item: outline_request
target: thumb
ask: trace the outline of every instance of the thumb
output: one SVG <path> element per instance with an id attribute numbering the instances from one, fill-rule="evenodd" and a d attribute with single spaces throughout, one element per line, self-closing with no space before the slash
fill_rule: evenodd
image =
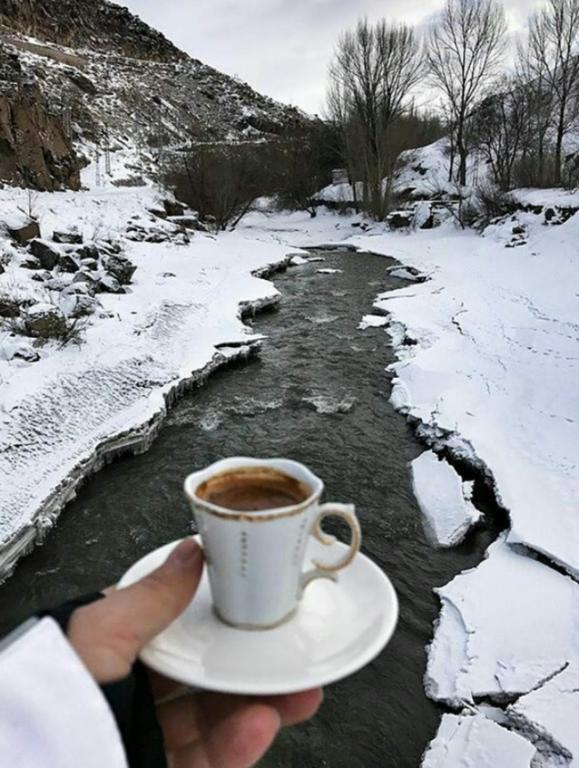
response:
<path id="1" fill-rule="evenodd" d="M 164 564 L 138 582 L 126 588 L 114 591 L 102 600 L 76 610 L 71 618 L 68 629 L 69 641 L 95 679 L 102 683 L 113 682 L 127 676 L 140 650 L 185 610 L 197 589 L 203 569 L 203 551 L 193 539 L 187 538 L 175 548 Z"/>

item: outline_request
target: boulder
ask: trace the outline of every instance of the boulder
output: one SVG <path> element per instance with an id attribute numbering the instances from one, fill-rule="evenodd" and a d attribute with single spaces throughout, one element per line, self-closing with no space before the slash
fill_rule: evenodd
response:
<path id="1" fill-rule="evenodd" d="M 413 217 L 413 213 L 409 211 L 396 211 L 389 214 L 386 218 L 387 223 L 391 229 L 397 229 L 410 227 Z"/>
<path id="2" fill-rule="evenodd" d="M 24 319 L 24 326 L 27 333 L 32 337 L 44 339 L 57 338 L 61 338 L 66 335 L 67 329 L 67 323 L 66 318 L 62 310 L 55 306 L 50 304 L 37 304 L 27 310 Z"/>
<path id="3" fill-rule="evenodd" d="M 81 265 L 83 269 L 87 269 L 91 271 L 97 270 L 99 265 L 97 260 L 92 258 L 82 258 L 81 261 Z"/>
<path id="4" fill-rule="evenodd" d="M 111 255 L 103 258 L 103 264 L 107 273 L 115 278 L 122 285 L 126 285 L 130 284 L 132 278 L 137 268 L 127 257 L 120 255 Z"/>
<path id="5" fill-rule="evenodd" d="M 45 287 L 52 291 L 56 291 L 60 292 L 64 290 L 68 287 L 70 280 L 66 278 L 62 275 L 54 277 L 53 276 L 44 283 Z"/>
<path id="6" fill-rule="evenodd" d="M 54 242 L 61 244 L 83 244 L 83 238 L 82 234 L 78 232 L 78 230 L 74 229 L 69 231 L 54 231 L 52 238 Z"/>
<path id="7" fill-rule="evenodd" d="M 118 294 L 124 293 L 124 290 L 117 279 L 113 275 L 106 274 L 99 279 L 98 283 L 97 292 L 109 293 Z"/>
<path id="8" fill-rule="evenodd" d="M 174 199 L 168 199 L 168 198 L 161 201 L 165 209 L 167 216 L 182 216 L 185 211 L 185 206 L 181 203 Z"/>
<path id="9" fill-rule="evenodd" d="M 82 260 L 91 258 L 89 259 L 97 260 L 99 256 L 99 249 L 96 244 L 92 243 L 87 243 L 78 248 L 74 251 L 77 258 Z"/>
<path id="10" fill-rule="evenodd" d="M 40 356 L 30 343 L 20 338 L 11 336 L 6 336 L 0 343 L 0 360 L 8 361 L 13 360 L 22 360 L 28 362 L 35 362 L 39 360 Z"/>
<path id="11" fill-rule="evenodd" d="M 20 303 L 16 299 L 5 295 L 0 297 L 0 318 L 12 318 L 17 317 L 20 313 Z"/>
<path id="12" fill-rule="evenodd" d="M 97 299 L 87 294 L 75 294 L 71 293 L 63 297 L 60 307 L 67 317 L 74 318 L 84 317 L 93 314 L 100 305 Z"/>
<path id="13" fill-rule="evenodd" d="M 79 283 L 87 285 L 90 292 L 94 292 L 98 290 L 99 281 L 99 277 L 96 272 L 88 271 L 83 268 L 76 273 L 72 281 L 72 285 Z"/>
<path id="14" fill-rule="evenodd" d="M 158 206 L 153 206 L 149 208 L 148 207 L 147 212 L 159 218 L 166 219 L 168 214 L 164 207 Z"/>
<path id="15" fill-rule="evenodd" d="M 35 257 L 31 255 L 26 255 L 28 256 L 24 257 L 20 263 L 20 265 L 22 268 L 34 270 L 39 270 L 43 269 L 42 265 L 39 260 Z"/>
<path id="16" fill-rule="evenodd" d="M 64 253 L 59 256 L 58 265 L 61 270 L 68 273 L 74 273 L 80 270 L 80 266 L 79 262 L 70 254 L 68 253 Z"/>
<path id="17" fill-rule="evenodd" d="M 43 269 L 52 270 L 57 264 L 62 254 L 62 252 L 50 242 L 40 239 L 34 239 L 30 241 L 29 249 L 33 256 L 37 257 Z"/>
<path id="18" fill-rule="evenodd" d="M 21 225 L 8 227 L 8 231 L 11 237 L 18 243 L 22 245 L 35 238 L 40 238 L 41 236 L 40 228 L 38 222 L 34 220 L 28 220 Z"/>
<path id="19" fill-rule="evenodd" d="M 44 282 L 52 278 L 52 274 L 49 271 L 43 270 L 39 271 L 36 271 L 31 277 L 32 280 L 38 282 Z"/>

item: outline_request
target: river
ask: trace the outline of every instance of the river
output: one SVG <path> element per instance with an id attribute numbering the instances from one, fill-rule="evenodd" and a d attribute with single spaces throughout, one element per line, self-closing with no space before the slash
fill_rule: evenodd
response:
<path id="1" fill-rule="evenodd" d="M 474 531 L 463 545 L 448 551 L 432 549 L 426 538 L 410 484 L 408 463 L 424 450 L 403 418 L 390 407 L 387 367 L 394 357 L 383 328 L 356 329 L 377 293 L 405 285 L 386 273 L 393 261 L 376 255 L 329 252 L 323 262 L 293 268 L 273 279 L 284 296 L 279 309 L 256 317 L 254 330 L 268 336 L 259 357 L 216 373 L 207 383 L 178 402 L 149 453 L 121 458 L 88 481 L 75 501 L 69 504 L 45 543 L 20 563 L 13 577 L 0 588 L 0 630 L 6 631 L 34 609 L 112 583 L 141 555 L 190 531 L 190 514 L 182 493 L 182 480 L 187 473 L 227 455 L 288 456 L 307 464 L 325 480 L 328 500 L 356 503 L 364 535 L 363 550 L 389 574 L 400 596 L 401 618 L 395 637 L 378 659 L 356 675 L 329 688 L 323 708 L 312 722 L 285 732 L 262 765 L 267 768 L 416 768 L 427 742 L 434 736 L 441 713 L 425 696 L 422 681 L 428 644 L 439 606 L 432 588 L 445 583 L 461 570 L 478 564 L 488 543 L 496 536 L 496 522 Z M 474 501 L 484 510 L 485 494 L 477 489 Z M 319 268 L 342 270 L 331 275 L 318 272 Z"/>

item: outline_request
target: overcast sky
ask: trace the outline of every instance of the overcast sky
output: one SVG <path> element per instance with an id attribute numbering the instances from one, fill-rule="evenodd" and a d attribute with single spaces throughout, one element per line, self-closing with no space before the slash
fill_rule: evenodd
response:
<path id="1" fill-rule="evenodd" d="M 294 104 L 310 112 L 323 111 L 327 69 L 339 33 L 353 26 L 358 18 L 364 15 L 371 19 L 384 18 L 426 26 L 442 5 L 442 0 L 117 0 L 167 36 L 179 47 L 194 57 L 226 73 L 239 76 L 259 91 L 282 101 Z M 510 29 L 516 34 L 524 29 L 528 11 L 541 4 L 541 0 L 503 0 Z"/>

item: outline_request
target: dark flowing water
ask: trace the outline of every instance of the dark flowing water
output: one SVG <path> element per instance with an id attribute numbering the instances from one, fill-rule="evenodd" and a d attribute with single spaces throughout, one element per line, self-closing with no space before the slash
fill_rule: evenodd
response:
<path id="1" fill-rule="evenodd" d="M 226 455 L 289 456 L 307 464 L 326 481 L 327 499 L 356 503 L 364 534 L 363 550 L 391 576 L 401 600 L 401 619 L 394 639 L 378 659 L 356 675 L 329 688 L 321 713 L 310 723 L 284 733 L 263 764 L 269 768 L 379 768 L 418 767 L 425 746 L 435 733 L 441 712 L 424 696 L 422 684 L 426 652 L 438 606 L 431 589 L 450 580 L 457 572 L 479 562 L 484 549 L 496 532 L 490 528 L 477 530 L 462 546 L 449 551 L 433 550 L 425 538 L 410 485 L 408 463 L 423 450 L 402 417 L 396 414 L 388 403 L 390 386 L 384 369 L 393 359 L 383 329 L 356 330 L 362 315 L 371 311 L 371 302 L 377 293 L 403 284 L 385 273 L 391 261 L 371 254 L 327 253 L 325 262 L 296 268 L 274 278 L 284 297 L 279 311 L 257 317 L 254 329 L 269 336 L 259 359 L 215 374 L 205 387 L 184 398 L 174 409 L 153 449 L 141 456 L 124 458 L 94 476 L 65 511 L 45 544 L 22 562 L 13 577 L 0 589 L 0 630 L 5 631 L 35 609 L 112 583 L 143 553 L 189 532 L 190 514 L 181 492 L 183 476 Z M 319 274 L 319 267 L 342 269 L 337 274 Z"/>

